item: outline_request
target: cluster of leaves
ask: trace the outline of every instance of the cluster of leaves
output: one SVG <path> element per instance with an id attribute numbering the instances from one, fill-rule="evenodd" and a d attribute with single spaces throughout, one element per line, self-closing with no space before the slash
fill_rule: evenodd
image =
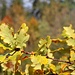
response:
<path id="1" fill-rule="evenodd" d="M 24 50 L 26 46 L 26 42 L 28 41 L 29 37 L 28 33 L 27 35 L 28 28 L 25 23 L 23 23 L 20 28 L 17 32 L 18 33 L 14 33 L 13 29 L 9 27 L 9 26 L 5 24 L 1 24 L 0 27 L 0 52 L 2 47 L 3 51 L 3 53 L 0 53 L 0 63 L 2 68 L 2 72 L 7 75 L 74 75 L 75 73 L 75 33 L 73 28 L 72 30 L 72 25 L 71 25 L 68 27 L 64 27 L 64 29 L 62 33 L 63 39 L 51 39 L 50 36 L 47 36 L 46 39 L 42 39 L 39 41 L 38 48 L 35 52 L 28 52 Z M 59 43 L 63 44 L 66 43 L 67 48 L 68 46 L 69 53 L 64 53 L 64 55 L 58 59 L 55 57 L 54 56 L 54 52 L 58 52 L 66 49 L 64 48 L 66 47 L 60 48 L 59 48 L 55 50 L 54 51 L 50 48 L 53 42 L 58 44 Z M 28 62 L 25 65 L 25 69 L 26 70 L 22 71 L 22 63 L 23 61 Z M 54 62 L 55 60 L 57 63 L 56 65 Z"/>

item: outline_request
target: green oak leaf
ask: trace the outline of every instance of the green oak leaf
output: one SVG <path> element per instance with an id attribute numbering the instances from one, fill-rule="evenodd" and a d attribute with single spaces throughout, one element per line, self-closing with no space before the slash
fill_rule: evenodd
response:
<path id="1" fill-rule="evenodd" d="M 70 27 L 63 27 L 64 29 L 62 33 L 63 36 L 65 37 L 72 38 L 70 37 L 75 38 L 75 36 L 74 29 L 72 29 L 72 25 L 68 26 Z"/>
<path id="2" fill-rule="evenodd" d="M 41 70 L 41 66 L 42 65 L 39 64 L 35 65 L 34 69 L 37 70 L 37 69 Z"/>
<path id="3" fill-rule="evenodd" d="M 67 44 L 67 45 L 71 46 L 75 46 L 75 39 L 69 38 L 71 39 L 66 40 Z"/>
<path id="4" fill-rule="evenodd" d="M 50 49 L 48 49 L 47 56 L 50 58 L 54 58 L 53 54 L 52 54 Z M 48 61 L 49 65 L 53 60 L 52 59 L 48 59 L 49 63 Z"/>
<path id="5" fill-rule="evenodd" d="M 2 24 L 0 26 L 0 36 L 1 38 L 4 42 L 5 43 L 9 44 L 9 46 L 13 47 L 14 43 L 13 45 L 14 41 L 14 38 L 12 34 L 13 33 L 13 29 L 8 27 L 8 25 Z"/>
<path id="6" fill-rule="evenodd" d="M 15 61 L 17 59 L 17 57 L 20 57 L 23 53 L 21 53 L 21 51 L 17 51 L 16 53 L 12 52 L 10 53 L 10 56 L 8 57 L 8 60 L 12 60 L 12 61 Z M 14 53 L 14 54 L 13 53 Z M 13 54 L 13 55 L 12 55 Z"/>
<path id="7" fill-rule="evenodd" d="M 1 47 L 5 50 L 10 49 L 8 50 L 13 50 L 9 47 L 4 45 L 5 44 L 0 43 L 0 47 Z"/>
<path id="8" fill-rule="evenodd" d="M 51 44 L 51 41 L 50 36 L 47 36 L 46 39 L 42 39 L 40 40 L 38 45 L 39 47 L 38 51 L 40 54 L 40 52 L 44 54 L 44 55 L 47 54 L 49 48 Z"/>
<path id="9" fill-rule="evenodd" d="M 19 32 L 15 34 L 15 36 L 16 40 L 15 38 L 16 47 L 21 48 L 26 47 L 26 44 L 25 43 L 29 40 L 29 36 L 26 32 L 28 31 L 28 27 L 24 24 L 23 23 Z"/>
<path id="10" fill-rule="evenodd" d="M 24 32 L 25 34 L 28 30 L 28 28 L 24 22 L 21 26 L 21 28 L 25 30 Z"/>
<path id="11" fill-rule="evenodd" d="M 26 47 L 26 42 L 28 41 L 29 37 L 30 36 L 26 33 L 28 30 L 28 28 L 25 23 L 22 24 L 18 32 L 14 34 L 13 33 L 13 29 L 11 28 L 7 25 L 3 23 L 3 24 L 0 25 L 0 37 L 3 42 L 4 43 L 0 44 L 0 46 L 4 48 L 5 49 L 13 50 L 13 49 L 17 47 L 17 48 L 21 48 Z M 2 44 L 3 44 L 3 45 L 2 46 Z"/>
<path id="12" fill-rule="evenodd" d="M 38 46 L 41 47 L 48 42 L 44 39 L 41 39 L 39 42 Z"/>
<path id="13" fill-rule="evenodd" d="M 48 64 L 48 58 L 47 60 L 46 56 L 37 55 L 37 56 L 32 55 L 30 56 L 32 64 L 31 66 L 35 68 L 33 69 L 41 69 L 41 66 L 44 65 Z"/>
<path id="14" fill-rule="evenodd" d="M 0 55 L 0 62 L 4 62 L 6 57 L 5 55 Z"/>
<path id="15" fill-rule="evenodd" d="M 47 36 L 46 39 L 41 39 L 39 42 L 38 46 L 41 47 L 44 45 L 47 46 L 48 49 L 51 44 L 51 41 L 50 36 Z"/>
<path id="16" fill-rule="evenodd" d="M 51 44 L 52 40 L 51 41 L 50 36 L 47 36 L 46 41 L 47 39 L 47 48 L 49 48 Z"/>
<path id="17" fill-rule="evenodd" d="M 75 61 L 75 52 L 71 50 L 70 53 L 70 61 Z"/>

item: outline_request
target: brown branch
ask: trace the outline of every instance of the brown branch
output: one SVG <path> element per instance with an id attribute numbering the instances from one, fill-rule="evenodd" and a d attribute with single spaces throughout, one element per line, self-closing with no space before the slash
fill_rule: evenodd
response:
<path id="1" fill-rule="evenodd" d="M 65 43 L 66 41 L 65 40 L 57 39 L 52 39 L 52 42 L 57 43 Z"/>
<path id="2" fill-rule="evenodd" d="M 21 50 L 22 53 L 30 55 L 34 55 L 36 53 L 34 52 L 27 52 L 23 50 L 22 52 Z"/>
<path id="3" fill-rule="evenodd" d="M 67 63 L 69 64 L 73 64 L 73 62 L 62 60 L 54 58 L 51 58 L 47 55 L 46 54 L 46 58 L 50 59 L 54 61 Z M 27 52 L 23 50 L 22 53 L 29 54 L 30 55 L 34 55 L 36 53 L 34 52 Z"/>
<path id="4" fill-rule="evenodd" d="M 73 62 L 62 60 L 61 60 L 54 58 L 50 58 L 49 56 L 45 57 L 54 61 L 61 62 L 62 62 L 70 64 L 73 64 Z"/>

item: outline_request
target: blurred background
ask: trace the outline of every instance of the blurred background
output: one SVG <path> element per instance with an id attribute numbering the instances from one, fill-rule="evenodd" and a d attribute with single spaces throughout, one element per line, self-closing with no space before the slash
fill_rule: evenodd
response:
<path id="1" fill-rule="evenodd" d="M 10 26 L 14 28 L 14 29 L 16 33 L 19 28 L 21 24 L 25 22 L 29 28 L 29 31 L 28 32 L 30 36 L 30 40 L 29 38 L 27 49 L 30 50 L 32 50 L 33 49 L 34 51 L 37 46 L 38 41 L 40 38 L 44 38 L 48 35 L 52 36 L 50 37 L 52 38 L 56 38 L 61 37 L 61 33 L 62 33 L 63 26 L 70 26 L 68 25 L 72 24 L 74 29 L 75 27 L 75 0 L 0 0 L 0 23 L 4 22 Z"/>

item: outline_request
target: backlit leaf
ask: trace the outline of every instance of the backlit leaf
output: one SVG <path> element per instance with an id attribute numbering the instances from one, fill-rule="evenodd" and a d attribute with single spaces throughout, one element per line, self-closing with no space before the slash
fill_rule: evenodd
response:
<path id="1" fill-rule="evenodd" d="M 51 44 L 51 41 L 50 36 L 47 36 L 46 39 L 41 39 L 39 42 L 38 47 L 39 45 L 38 53 L 43 54 L 41 55 L 46 55 Z"/>
<path id="2" fill-rule="evenodd" d="M 50 36 L 47 36 L 46 41 L 47 39 L 47 48 L 49 48 L 51 44 L 52 40 L 51 41 Z"/>
<path id="3" fill-rule="evenodd" d="M 5 51 L 6 49 L 13 50 L 9 47 L 4 45 L 5 44 L 0 43 L 0 47 L 2 47 Z"/>
<path id="4" fill-rule="evenodd" d="M 51 64 L 50 65 L 50 70 L 51 68 L 54 73 L 56 70 L 56 69 L 55 65 Z"/>
<path id="5" fill-rule="evenodd" d="M 15 39 L 16 43 L 16 45 L 19 49 L 20 48 L 26 47 L 26 44 L 24 44 L 28 41 L 29 37 L 30 36 L 26 33 L 28 30 L 28 26 L 27 28 L 26 24 L 22 24 L 22 26 L 19 32 L 15 34 L 16 41 Z"/>
<path id="6" fill-rule="evenodd" d="M 70 61 L 74 61 L 75 59 L 75 52 L 71 50 L 70 53 Z"/>
<path id="7" fill-rule="evenodd" d="M 11 56 L 8 57 L 8 60 L 12 60 L 12 61 L 15 61 L 18 57 L 20 57 L 22 54 L 21 51 L 17 51 L 16 53 L 12 52 L 10 53 Z M 14 53 L 14 54 L 13 53 Z M 12 55 L 13 54 L 13 55 Z"/>
<path id="8" fill-rule="evenodd" d="M 4 62 L 4 61 L 6 57 L 7 56 L 1 55 L 0 56 L 0 62 Z"/>
<path id="9" fill-rule="evenodd" d="M 71 46 L 75 46 L 75 40 L 71 38 L 67 40 L 66 39 L 67 45 Z"/>
<path id="10" fill-rule="evenodd" d="M 72 29 L 72 25 L 68 26 L 70 27 L 63 27 L 64 29 L 62 35 L 65 37 L 71 38 L 69 37 L 75 38 L 75 36 L 74 29 Z"/>
<path id="11" fill-rule="evenodd" d="M 28 28 L 24 22 L 21 26 L 21 28 L 25 30 L 24 32 L 26 33 L 28 30 Z"/>
<path id="12" fill-rule="evenodd" d="M 38 56 L 31 55 L 31 57 L 30 57 L 32 62 L 32 66 L 36 69 L 38 68 L 41 69 L 41 65 L 45 65 L 48 64 L 48 58 L 47 60 L 46 56 L 36 55 Z"/>
<path id="13" fill-rule="evenodd" d="M 2 24 L 0 26 L 0 34 L 1 38 L 5 43 L 10 44 L 8 45 L 13 47 L 13 44 L 14 40 L 13 42 L 14 39 L 12 34 L 13 32 L 12 28 L 9 28 L 8 25 Z"/>
<path id="14" fill-rule="evenodd" d="M 59 75 L 70 75 L 70 72 L 62 72 L 64 73 L 60 73 Z"/>

